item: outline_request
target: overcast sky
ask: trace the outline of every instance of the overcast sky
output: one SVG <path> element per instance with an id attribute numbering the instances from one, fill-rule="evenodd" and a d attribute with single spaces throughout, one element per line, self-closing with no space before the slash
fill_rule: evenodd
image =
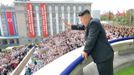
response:
<path id="1" fill-rule="evenodd" d="M 109 10 L 114 12 L 121 11 L 133 8 L 134 10 L 134 0 L 72 0 L 75 1 L 83 1 L 87 2 L 85 1 L 92 2 L 92 10 L 101 10 L 101 13 L 106 11 L 110 11 Z M 12 5 L 14 0 L 0 0 L 0 3 L 7 5 L 8 3 L 8 5 Z M 71 0 L 30 0 L 33 1 L 73 1 Z"/>

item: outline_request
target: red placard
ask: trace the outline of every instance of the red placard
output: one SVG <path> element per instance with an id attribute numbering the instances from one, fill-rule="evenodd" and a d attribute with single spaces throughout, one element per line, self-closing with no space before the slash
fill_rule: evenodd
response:
<path id="1" fill-rule="evenodd" d="M 26 8 L 28 19 L 28 36 L 31 38 L 35 37 L 35 31 L 34 26 L 33 17 L 32 4 L 28 3 L 26 4 Z"/>
<path id="2" fill-rule="evenodd" d="M 42 19 L 42 31 L 43 37 L 47 37 L 48 36 L 47 23 L 47 18 L 46 9 L 46 5 L 44 4 L 40 4 L 40 8 Z"/>
<path id="3" fill-rule="evenodd" d="M 14 26 L 12 18 L 12 12 L 8 12 L 7 10 L 6 15 L 6 16 L 8 27 L 10 37 L 11 36 L 15 35 L 14 28 Z"/>

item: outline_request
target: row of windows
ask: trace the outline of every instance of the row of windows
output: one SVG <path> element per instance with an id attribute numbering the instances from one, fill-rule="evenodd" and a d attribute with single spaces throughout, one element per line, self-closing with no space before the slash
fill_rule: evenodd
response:
<path id="1" fill-rule="evenodd" d="M 86 5 L 83 4 L 79 4 L 75 5 L 76 4 L 71 5 L 69 4 L 65 5 L 64 4 L 60 5 L 47 5 L 46 8 L 48 14 L 51 10 L 52 13 L 55 13 L 57 11 L 64 11 L 65 13 L 68 12 L 73 13 L 74 12 L 78 13 L 79 12 L 83 9 L 84 9 Z M 40 13 L 40 9 L 38 4 L 38 9 L 36 10 L 37 5 L 34 5 L 33 9 L 33 13 L 36 13 L 36 11 Z M 21 12 L 28 13 L 26 12 L 26 8 L 24 5 L 23 7 L 25 7 L 25 10 L 23 9 L 24 10 L 16 9 L 16 12 Z M 88 5 L 86 6 L 90 7 L 90 5 Z M 19 7 L 22 7 L 22 6 L 19 5 Z M 71 11 L 74 10 L 76 11 Z M 16 7 L 17 7 L 17 6 L 16 5 Z"/>
<path id="2" fill-rule="evenodd" d="M 60 4 L 61 3 L 57 3 L 51 4 L 53 3 L 47 3 L 46 6 L 47 9 L 49 9 L 49 7 L 54 8 L 56 7 L 61 8 L 63 7 L 67 9 L 68 7 L 73 8 L 71 7 L 76 7 L 76 9 L 79 9 L 79 7 L 90 6 L 90 3 L 82 4 L 78 3 L 80 4 L 69 3 L 68 5 L 68 3 L 64 3 Z M 33 8 L 34 11 L 37 6 L 39 7 L 41 5 L 39 3 L 35 3 L 31 5 L 35 6 Z M 26 5 L 27 4 L 22 4 L 16 3 L 15 6 L 18 7 L 16 6 L 25 7 Z"/>
<path id="3" fill-rule="evenodd" d="M 70 14 L 70 16 L 67 15 L 69 14 L 64 14 L 64 18 L 67 20 L 68 17 L 70 17 L 70 19 L 74 19 L 74 14 Z M 53 14 L 52 17 L 52 21 L 55 22 L 56 22 L 57 18 L 55 14 Z M 60 23 L 61 21 L 61 16 L 63 15 L 59 14 L 58 17 Z M 47 22 L 50 22 L 50 17 L 48 15 L 47 19 Z M 42 24 L 42 19 L 40 17 L 39 20 L 40 24 Z M 34 22 L 35 25 L 37 21 L 36 17 L 35 16 L 34 19 L 35 24 Z M 77 15 L 75 14 L 76 19 L 75 17 L 75 19 L 78 21 L 79 21 Z M 26 17 L 26 21 L 29 21 L 28 20 L 27 15 Z M 27 23 L 29 22 L 25 22 Z"/>
<path id="4" fill-rule="evenodd" d="M 56 22 L 52 22 L 53 28 L 52 26 L 53 30 L 53 33 L 56 33 L 57 31 L 57 27 Z M 63 23 L 59 23 L 58 27 L 59 31 L 64 31 L 62 30 L 63 28 Z M 49 22 L 47 27 L 49 28 L 47 28 L 50 35 L 51 32 L 50 25 L 50 24 Z M 34 27 L 36 35 L 38 32 L 37 28 L 38 30 L 37 26 L 35 24 L 36 27 Z M 42 27 L 40 27 L 40 32 L 39 33 L 43 32 L 42 31 Z M 28 27 L 27 28 L 28 30 Z M 28 32 L 27 31 L 27 33 L 28 33 Z"/>
<path id="5" fill-rule="evenodd" d="M 71 13 L 75 13 L 73 12 L 78 13 L 83 9 L 80 10 L 71 11 L 72 10 L 74 9 L 70 9 L 70 11 L 68 9 L 64 9 L 63 12 L 66 14 Z M 56 12 L 58 12 L 60 15 L 62 12 L 63 11 L 59 9 L 57 10 L 53 9 L 53 10 L 48 10 L 47 8 L 47 13 L 51 13 L 49 12 L 51 11 L 52 14 Z M 26 10 L 16 10 L 17 13 L 26 13 L 27 14 Z M 41 12 L 39 9 L 38 11 L 39 15 Z M 36 11 L 34 10 L 31 12 L 36 13 Z"/>
<path id="6" fill-rule="evenodd" d="M 76 23 L 79 23 L 79 19 L 76 17 L 79 11 L 84 9 L 84 5 L 82 6 L 78 5 L 78 8 L 77 6 L 73 7 L 75 6 L 56 6 L 58 7 L 52 6 L 47 6 L 47 18 L 48 30 L 49 34 L 51 32 L 50 28 L 50 24 L 52 24 L 49 22 L 52 22 L 53 28 L 53 33 L 55 34 L 57 31 L 57 26 L 56 28 L 57 20 L 56 14 L 58 13 L 58 16 L 59 20 L 58 18 L 59 27 L 58 27 L 60 32 L 61 30 L 62 32 L 63 26 L 61 25 L 63 25 L 61 21 L 61 17 L 63 17 L 62 13 L 64 13 L 64 16 L 65 20 L 68 20 L 68 17 L 70 17 L 70 22 L 73 23 L 74 23 L 74 12 L 75 14 L 75 19 Z M 35 30 L 37 34 L 37 21 L 36 14 L 38 11 L 39 14 L 40 19 L 39 17 L 40 26 L 40 30 L 42 27 L 42 19 L 40 13 L 40 9 L 36 11 L 34 6 L 33 9 L 33 14 L 34 20 Z M 24 12 L 26 19 L 25 17 L 27 26 L 28 28 L 28 22 L 27 13 L 25 9 L 25 14 Z M 50 20 L 50 13 L 51 11 L 51 16 L 52 16 Z M 75 11 L 74 9 L 75 7 Z M 64 8 L 64 12 L 63 10 Z M 71 8 L 68 8 L 69 7 Z M 74 11 L 71 11 L 72 10 Z M 57 11 L 59 12 L 56 12 Z"/>
<path id="7" fill-rule="evenodd" d="M 4 39 L 0 40 L 0 45 L 4 45 L 11 44 L 19 44 L 19 40 L 17 39 Z"/>
<path id="8" fill-rule="evenodd" d="M 56 27 L 57 21 L 56 23 L 57 19 L 56 18 L 52 18 L 52 22 L 53 28 L 54 30 L 52 31 L 56 32 Z M 59 29 L 62 29 L 63 25 L 63 23 L 59 17 L 58 21 L 59 25 Z M 50 18 L 46 19 L 49 21 L 47 21 L 48 29 L 50 32 L 50 21 L 51 23 Z M 36 20 L 34 20 L 35 24 L 34 22 L 34 27 L 37 32 L 37 25 Z M 41 30 L 42 26 L 42 22 L 40 20 L 40 26 L 39 26 Z M 74 19 L 72 18 L 70 18 L 70 22 L 73 23 Z M 76 17 L 76 23 L 80 22 L 79 21 L 78 17 L 77 19 Z M 26 20 L 27 27 L 28 29 L 28 20 Z M 64 20 L 68 20 L 68 18 L 67 18 Z M 73 16 L 73 15 L 72 14 L 72 16 Z"/>

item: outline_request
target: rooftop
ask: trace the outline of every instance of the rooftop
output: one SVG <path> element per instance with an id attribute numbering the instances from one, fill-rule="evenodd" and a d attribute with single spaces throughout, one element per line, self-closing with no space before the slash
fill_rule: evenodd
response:
<path id="1" fill-rule="evenodd" d="M 70 3 L 79 4 L 77 3 L 82 4 L 80 3 L 89 4 L 93 4 L 89 1 L 83 1 L 85 2 L 81 1 L 72 1 L 68 0 L 70 1 L 14 1 L 14 3 Z"/>

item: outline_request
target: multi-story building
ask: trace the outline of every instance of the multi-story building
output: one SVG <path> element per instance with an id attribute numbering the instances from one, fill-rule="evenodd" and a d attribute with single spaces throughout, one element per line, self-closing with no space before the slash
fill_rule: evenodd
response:
<path id="1" fill-rule="evenodd" d="M 93 18 L 97 18 L 100 19 L 100 10 L 92 10 L 91 14 Z"/>
<path id="2" fill-rule="evenodd" d="M 14 7 L 12 7 L 1 5 L 0 8 L 0 48 L 4 46 L 15 45 L 15 44 L 19 44 L 19 40 L 18 37 L 19 39 L 18 35 L 16 21 Z"/>
<path id="3" fill-rule="evenodd" d="M 16 16 L 17 25 L 19 37 L 19 40 L 21 44 L 28 43 L 30 41 L 34 42 L 36 40 L 40 40 L 38 39 L 44 38 L 50 35 L 54 35 L 58 33 L 62 32 L 66 30 L 64 23 L 62 20 L 63 18 L 66 21 L 71 23 L 74 24 L 80 23 L 79 18 L 78 19 L 77 14 L 81 11 L 85 9 L 87 9 L 91 10 L 91 3 L 89 2 L 85 2 L 65 1 L 59 2 L 45 1 L 41 2 L 37 1 L 17 1 L 13 2 L 15 3 L 14 5 Z"/>
<path id="4" fill-rule="evenodd" d="M 31 1 L 29 0 L 14 0 L 17 1 Z"/>

